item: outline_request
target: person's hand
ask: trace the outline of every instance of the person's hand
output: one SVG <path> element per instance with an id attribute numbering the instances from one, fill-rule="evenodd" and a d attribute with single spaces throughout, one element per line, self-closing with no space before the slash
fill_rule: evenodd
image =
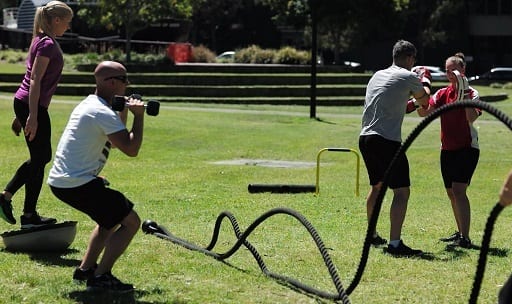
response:
<path id="1" fill-rule="evenodd" d="M 22 128 L 22 124 L 20 122 L 17 117 L 14 117 L 11 125 L 11 129 L 17 137 L 21 132 Z"/>
<path id="2" fill-rule="evenodd" d="M 140 99 L 134 98 L 132 94 L 127 100 L 127 104 L 125 108 L 127 108 L 132 112 L 134 116 L 144 115 L 145 110 L 145 106 L 143 101 Z"/>
<path id="3" fill-rule="evenodd" d="M 105 176 L 96 176 L 101 179 L 105 187 L 109 186 L 110 184 L 110 183 L 106 178 Z"/>
<path id="4" fill-rule="evenodd" d="M 35 138 L 37 132 L 38 124 L 37 119 L 34 119 L 29 113 L 25 127 L 24 132 L 25 136 L 28 137 L 28 140 L 31 141 Z"/>
<path id="5" fill-rule="evenodd" d="M 419 106 L 415 103 L 415 99 L 413 98 L 408 100 L 406 108 L 406 114 L 408 114 L 414 112 Z"/>
<path id="6" fill-rule="evenodd" d="M 430 72 L 426 67 L 422 66 L 418 66 L 413 69 L 412 72 L 416 73 L 418 76 L 423 85 L 428 87 L 431 88 L 432 77 Z"/>
<path id="7" fill-rule="evenodd" d="M 512 170 L 508 175 L 501 189 L 499 197 L 499 203 L 504 207 L 508 206 L 512 204 Z"/>

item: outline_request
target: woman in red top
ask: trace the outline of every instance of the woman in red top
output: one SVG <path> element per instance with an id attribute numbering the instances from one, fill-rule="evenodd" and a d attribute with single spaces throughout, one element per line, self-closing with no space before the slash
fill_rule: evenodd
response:
<path id="1" fill-rule="evenodd" d="M 442 175 L 447 194 L 450 200 L 458 230 L 448 237 L 441 238 L 441 241 L 449 242 L 453 245 L 471 249 L 472 245 L 469 235 L 471 216 L 470 204 L 466 192 L 478 162 L 479 158 L 478 135 L 473 123 L 481 114 L 480 108 L 459 108 L 445 112 L 440 116 L 441 128 L 441 148 L 440 161 Z M 446 60 L 446 72 L 450 85 L 437 91 L 431 98 L 427 110 L 419 106 L 418 110 L 419 116 L 425 116 L 444 105 L 463 100 L 479 101 L 479 95 L 477 91 L 469 86 L 465 75 L 465 62 L 463 53 L 458 53 Z"/>

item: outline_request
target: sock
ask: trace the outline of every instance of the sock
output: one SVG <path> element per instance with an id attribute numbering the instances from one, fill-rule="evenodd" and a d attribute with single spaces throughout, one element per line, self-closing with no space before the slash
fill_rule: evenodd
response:
<path id="1" fill-rule="evenodd" d="M 390 245 L 395 248 L 399 246 L 397 245 L 399 245 L 401 240 L 392 240 L 389 242 L 389 246 Z"/>

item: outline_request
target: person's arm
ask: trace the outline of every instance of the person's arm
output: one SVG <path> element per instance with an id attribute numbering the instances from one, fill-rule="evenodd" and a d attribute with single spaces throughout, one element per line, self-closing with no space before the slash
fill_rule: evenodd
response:
<path id="1" fill-rule="evenodd" d="M 109 140 L 112 144 L 114 146 L 130 157 L 134 157 L 137 156 L 141 146 L 143 138 L 144 114 L 145 109 L 143 101 L 137 100 L 132 100 L 128 103 L 127 107 L 134 116 L 132 124 L 132 128 L 130 132 L 126 129 L 108 135 Z"/>
<path id="2" fill-rule="evenodd" d="M 427 107 L 425 107 L 421 106 L 417 108 L 417 112 L 420 117 L 424 117 L 435 111 L 436 108 L 432 105 L 431 105 L 429 101 L 429 103 Z M 430 101 L 430 97 L 429 100 Z"/>
<path id="3" fill-rule="evenodd" d="M 125 126 L 127 123 L 127 118 L 128 110 L 126 106 L 123 110 L 123 111 L 118 112 L 118 114 L 121 119 L 121 120 Z"/>
<path id="4" fill-rule="evenodd" d="M 500 204 L 504 207 L 508 206 L 512 204 L 512 171 L 510 171 L 506 179 L 505 180 L 500 192 L 499 199 L 499 204 Z"/>
<path id="5" fill-rule="evenodd" d="M 429 86 L 424 86 L 422 90 L 415 92 L 412 94 L 417 104 L 421 107 L 419 108 L 428 109 L 429 106 L 430 92 L 431 94 Z"/>
<path id="6" fill-rule="evenodd" d="M 29 114 L 26 123 L 24 133 L 25 131 L 25 136 L 28 136 L 28 140 L 31 141 L 33 140 L 37 132 L 38 124 L 38 111 L 39 101 L 41 89 L 41 81 L 45 74 L 50 60 L 48 57 L 41 56 L 37 56 L 34 61 L 33 65 L 30 79 L 29 98 Z"/>
<path id="7" fill-rule="evenodd" d="M 428 69 L 424 67 L 418 67 L 412 72 L 415 72 L 423 86 L 423 89 L 416 92 L 413 92 L 413 96 L 419 106 L 424 109 L 428 109 L 429 105 L 429 101 L 431 93 L 431 84 L 432 80 L 431 75 Z"/>
<path id="8" fill-rule="evenodd" d="M 467 119 L 469 123 L 473 123 L 481 114 L 481 110 L 474 108 L 465 108 L 466 114 L 466 119 Z"/>

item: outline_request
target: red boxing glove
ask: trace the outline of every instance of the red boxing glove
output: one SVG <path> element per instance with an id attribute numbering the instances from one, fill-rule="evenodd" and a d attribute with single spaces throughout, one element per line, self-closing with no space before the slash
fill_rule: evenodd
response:
<path id="1" fill-rule="evenodd" d="M 415 98 L 408 100 L 406 108 L 406 114 L 408 114 L 413 112 L 419 107 L 415 102 Z"/>
<path id="2" fill-rule="evenodd" d="M 428 87 L 431 88 L 431 85 L 432 79 L 430 71 L 425 67 L 423 66 L 418 66 L 413 69 L 412 72 L 416 73 L 418 76 L 423 85 Z"/>

